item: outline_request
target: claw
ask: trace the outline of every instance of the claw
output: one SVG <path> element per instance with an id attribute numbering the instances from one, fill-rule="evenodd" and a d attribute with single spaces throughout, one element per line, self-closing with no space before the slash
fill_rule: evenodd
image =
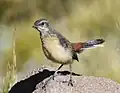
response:
<path id="1" fill-rule="evenodd" d="M 54 74 L 52 77 L 53 81 L 55 77 L 55 76 Z"/>
<path id="2" fill-rule="evenodd" d="M 68 83 L 68 87 L 69 85 L 73 86 L 72 80 L 70 79 Z"/>
<path id="3" fill-rule="evenodd" d="M 47 88 L 44 86 L 46 85 L 42 86 L 42 90 L 43 89 Z"/>

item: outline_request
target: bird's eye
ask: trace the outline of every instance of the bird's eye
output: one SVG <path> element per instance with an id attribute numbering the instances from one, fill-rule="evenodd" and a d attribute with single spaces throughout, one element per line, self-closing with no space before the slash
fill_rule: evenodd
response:
<path id="1" fill-rule="evenodd" d="M 42 27 L 45 23 L 43 22 L 41 23 Z"/>

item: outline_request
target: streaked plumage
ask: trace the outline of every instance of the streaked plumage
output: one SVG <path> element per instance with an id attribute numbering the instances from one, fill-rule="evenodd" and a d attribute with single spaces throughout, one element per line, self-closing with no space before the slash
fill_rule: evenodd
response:
<path id="1" fill-rule="evenodd" d="M 98 45 L 103 43 L 104 41 L 105 40 L 101 39 L 90 40 L 86 42 L 71 43 L 68 39 L 65 38 L 62 34 L 58 32 L 54 29 L 52 27 L 49 23 L 48 20 L 44 19 L 40 19 L 35 22 L 33 27 L 37 29 L 40 33 L 40 38 L 42 42 L 42 48 L 44 53 L 47 58 L 53 62 L 59 63 L 62 64 L 58 69 L 59 70 L 63 65 L 68 64 L 69 64 L 70 70 L 71 73 L 71 65 L 73 62 L 73 60 L 75 60 L 79 61 L 77 55 L 77 53 L 81 53 L 84 49 L 95 47 L 97 47 L 94 45 Z M 71 78 L 71 74 L 70 77 L 70 83 L 72 86 Z"/>

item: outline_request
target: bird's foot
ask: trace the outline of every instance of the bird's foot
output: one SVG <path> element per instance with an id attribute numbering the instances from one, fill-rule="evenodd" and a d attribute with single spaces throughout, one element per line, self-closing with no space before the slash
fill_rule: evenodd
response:
<path id="1" fill-rule="evenodd" d="M 71 78 L 68 82 L 68 86 L 73 86 L 73 82 Z"/>
<path id="2" fill-rule="evenodd" d="M 67 81 L 62 81 L 62 83 L 67 83 L 69 87 L 70 86 L 73 86 L 73 81 L 71 80 Z"/>
<path id="3" fill-rule="evenodd" d="M 52 78 L 53 81 L 55 78 L 55 74 L 53 74 L 51 78 Z"/>
<path id="4" fill-rule="evenodd" d="M 42 89 L 46 89 L 46 85 L 44 84 L 42 87 Z"/>
<path id="5" fill-rule="evenodd" d="M 56 75 L 57 74 L 55 74 L 51 75 L 48 79 L 49 80 L 46 80 L 42 87 L 42 89 L 45 89 L 46 86 L 51 79 L 54 80 L 54 79 Z"/>

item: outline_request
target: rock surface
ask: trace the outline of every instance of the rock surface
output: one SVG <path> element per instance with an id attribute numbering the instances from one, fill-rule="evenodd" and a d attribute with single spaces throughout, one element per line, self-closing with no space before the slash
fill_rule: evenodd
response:
<path id="1" fill-rule="evenodd" d="M 86 76 L 81 76 L 77 74 L 73 73 L 73 86 L 68 86 L 68 82 L 67 81 L 69 80 L 69 76 L 70 72 L 66 71 L 59 71 L 57 76 L 56 76 L 53 81 L 52 78 L 48 83 L 44 89 L 42 88 L 44 84 L 43 84 L 46 80 L 50 78 L 50 76 L 54 74 L 55 71 L 54 70 L 50 71 L 49 69 L 44 69 L 42 70 L 33 72 L 30 76 L 25 79 L 18 82 L 13 86 L 9 92 L 10 93 L 120 93 L 120 84 L 110 79 L 109 79 L 102 77 Z"/>
<path id="2" fill-rule="evenodd" d="M 69 77 L 67 76 L 58 76 L 54 79 L 56 80 L 53 80 L 49 81 L 49 82 L 45 89 L 44 90 L 40 87 L 42 86 L 37 85 L 37 89 L 32 93 L 120 93 L 120 84 L 117 83 L 109 79 L 108 79 L 101 77 L 85 76 L 74 76 L 73 79 L 74 80 L 73 87 L 72 86 L 68 86 L 68 83 L 64 83 L 61 81 L 68 81 Z"/>

